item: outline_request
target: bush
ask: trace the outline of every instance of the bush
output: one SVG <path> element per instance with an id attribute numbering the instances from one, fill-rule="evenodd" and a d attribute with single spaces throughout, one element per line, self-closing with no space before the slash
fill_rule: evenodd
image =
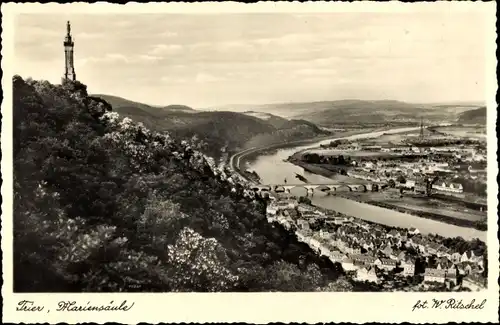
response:
<path id="1" fill-rule="evenodd" d="M 298 202 L 299 204 L 303 204 L 312 205 L 312 204 L 311 200 L 307 197 L 301 196 L 300 198 L 299 196 Z"/>

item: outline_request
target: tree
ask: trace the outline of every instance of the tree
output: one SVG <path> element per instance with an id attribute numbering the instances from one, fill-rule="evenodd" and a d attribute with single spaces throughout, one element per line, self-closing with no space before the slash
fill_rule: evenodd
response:
<path id="1" fill-rule="evenodd" d="M 305 158 L 306 162 L 314 164 L 319 164 L 321 161 L 321 157 L 316 153 L 309 153 L 302 156 Z"/>
<path id="2" fill-rule="evenodd" d="M 174 291 L 204 291 L 225 291 L 237 285 L 238 276 L 234 275 L 226 266 L 229 261 L 222 246 L 213 238 L 206 239 L 189 228 L 184 228 L 180 233 L 175 245 L 168 245 L 168 261 L 170 281 Z"/>
<path id="3" fill-rule="evenodd" d="M 389 179 L 388 183 L 389 187 L 394 188 L 395 188 L 396 184 L 394 180 L 393 179 Z"/>
<path id="4" fill-rule="evenodd" d="M 326 283 L 325 279 L 317 265 L 309 264 L 303 271 L 296 265 L 283 261 L 277 261 L 270 266 L 267 273 L 267 286 L 273 291 L 277 290 L 282 291 L 294 292 L 301 291 L 312 291 L 319 287 L 324 286 Z"/>
<path id="5" fill-rule="evenodd" d="M 300 196 L 298 200 L 298 203 L 301 204 L 312 205 L 312 203 L 310 199 L 308 197 Z"/>
<path id="6" fill-rule="evenodd" d="M 338 147 L 341 143 L 341 141 L 339 140 L 333 140 L 335 141 L 331 141 L 329 145 L 329 146 L 333 148 Z"/>
<path id="7" fill-rule="evenodd" d="M 338 164 L 341 165 L 345 165 L 346 163 L 345 159 L 343 155 L 339 155 L 338 158 Z"/>
<path id="8" fill-rule="evenodd" d="M 426 194 L 429 198 L 432 194 L 432 188 L 435 183 L 439 180 L 439 176 L 435 176 L 435 177 L 431 179 L 427 178 L 426 181 Z"/>
<path id="9" fill-rule="evenodd" d="M 186 222 L 182 222 L 188 217 L 180 211 L 180 206 L 154 193 L 148 198 L 144 212 L 136 222 L 138 235 L 142 237 L 140 241 L 161 253 L 164 252 L 168 244 L 172 242 L 172 238 L 177 234 Z"/>

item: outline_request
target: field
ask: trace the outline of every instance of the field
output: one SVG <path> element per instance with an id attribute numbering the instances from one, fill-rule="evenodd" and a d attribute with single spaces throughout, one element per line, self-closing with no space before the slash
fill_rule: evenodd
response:
<path id="1" fill-rule="evenodd" d="M 368 151 L 349 151 L 333 149 L 314 149 L 303 153 L 314 153 L 325 156 L 335 156 L 340 155 L 356 157 L 365 156 L 379 156 L 387 153 Z"/>
<path id="2" fill-rule="evenodd" d="M 315 174 L 329 178 L 334 182 L 340 182 L 350 184 L 365 184 L 368 182 L 363 180 L 343 175 L 341 175 L 336 171 L 335 171 L 333 166 L 329 165 L 314 164 L 310 164 L 297 160 L 293 159 L 289 161 L 294 164 L 303 168 L 306 172 L 310 173 Z"/>
<path id="3" fill-rule="evenodd" d="M 473 126 L 447 126 L 443 127 L 440 127 L 436 128 L 435 127 L 436 131 L 458 137 L 468 137 L 487 140 L 486 139 L 486 129 L 484 128 Z"/>
<path id="4" fill-rule="evenodd" d="M 486 213 L 474 210 L 468 209 L 456 203 L 446 202 L 440 200 L 423 197 L 412 197 L 408 193 L 401 198 L 398 191 L 394 190 L 386 190 L 388 191 L 378 192 L 361 193 L 353 192 L 348 194 L 362 201 L 374 201 L 392 205 L 392 206 L 399 207 L 411 210 L 437 214 L 453 218 L 471 221 L 482 221 L 486 219 Z"/>
<path id="5" fill-rule="evenodd" d="M 385 145 L 391 143 L 395 145 L 399 145 L 403 139 L 410 135 L 416 134 L 415 131 L 411 131 L 407 133 L 393 134 L 386 134 L 374 139 L 368 139 L 367 141 L 378 144 L 379 145 Z"/>
<path id="6" fill-rule="evenodd" d="M 331 149 L 312 149 L 314 150 L 309 150 L 302 153 L 303 154 L 311 153 L 315 153 L 322 156 L 337 156 L 342 155 L 345 157 L 349 156 L 355 158 L 363 157 L 386 158 L 393 158 L 402 156 L 401 154 L 397 153 L 386 152 L 374 151 L 367 151 L 363 150 L 357 151 L 350 151 Z"/>

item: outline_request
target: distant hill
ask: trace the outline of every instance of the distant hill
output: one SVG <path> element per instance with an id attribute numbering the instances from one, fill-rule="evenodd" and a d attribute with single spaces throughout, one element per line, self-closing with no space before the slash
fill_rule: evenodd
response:
<path id="1" fill-rule="evenodd" d="M 299 125 L 306 125 L 319 131 L 321 130 L 314 124 L 305 120 L 298 120 L 292 119 L 290 120 L 286 118 L 269 113 L 252 111 L 248 111 L 243 113 L 246 115 L 256 117 L 265 121 L 270 124 L 277 129 L 284 129 L 291 128 L 295 127 Z"/>
<path id="2" fill-rule="evenodd" d="M 482 107 L 475 109 L 466 111 L 460 114 L 457 122 L 461 124 L 480 124 L 485 125 L 486 123 L 486 108 L 487 107 L 483 106 Z"/>
<path id="3" fill-rule="evenodd" d="M 466 107 L 470 108 L 479 107 L 485 104 L 483 103 L 485 102 L 473 101 L 468 102 L 447 102 L 435 103 L 431 103 L 429 104 L 435 107 Z"/>
<path id="4" fill-rule="evenodd" d="M 182 113 L 175 115 L 174 125 L 169 125 L 165 124 L 165 129 L 172 133 L 178 137 L 190 138 L 196 135 L 201 140 L 208 144 L 206 152 L 212 156 L 217 156 L 222 147 L 228 147 L 229 149 L 240 148 L 253 137 L 259 134 L 274 132 L 275 128 L 271 125 L 257 118 L 234 112 L 200 112 L 198 113 Z"/>
<path id="5" fill-rule="evenodd" d="M 252 110 L 256 112 L 262 111 L 290 118 L 296 118 L 309 121 L 317 125 L 325 127 L 350 126 L 359 126 L 373 124 L 411 124 L 418 123 L 422 117 L 426 123 L 433 122 L 455 122 L 459 114 L 474 107 L 467 104 L 418 104 L 392 100 L 379 100 L 373 101 L 365 100 L 350 99 L 346 100 L 272 104 L 254 106 Z"/>
<path id="6" fill-rule="evenodd" d="M 184 105 L 169 105 L 162 108 L 169 111 L 195 111 L 194 109 L 188 106 Z"/>
<path id="7" fill-rule="evenodd" d="M 215 158 L 221 154 L 221 148 L 225 147 L 231 150 L 241 149 L 248 145 L 267 145 L 276 141 L 297 140 L 327 133 L 309 121 L 300 120 L 290 120 L 275 115 L 257 112 L 240 113 L 227 111 L 199 111 L 183 105 L 171 105 L 164 107 L 154 106 L 132 101 L 120 97 L 99 94 L 92 97 L 98 97 L 109 103 L 113 110 L 136 121 L 141 122 L 147 127 L 159 131 L 168 131 L 177 137 L 188 138 L 195 136 L 206 144 L 204 151 Z"/>
<path id="8" fill-rule="evenodd" d="M 420 119 L 421 107 L 403 102 L 386 100 L 382 101 L 343 100 L 333 102 L 321 103 L 322 109 L 316 109 L 311 112 L 302 113 L 297 117 L 322 125 L 329 126 L 342 124 L 385 123 L 391 121 L 408 122 Z"/>
<path id="9" fill-rule="evenodd" d="M 145 104 L 125 99 L 121 97 L 111 95 L 97 94 L 92 94 L 93 97 L 98 97 L 103 99 L 113 106 L 114 108 L 125 107 L 130 107 L 139 108 L 144 110 L 148 110 L 153 106 Z"/>
<path id="10" fill-rule="evenodd" d="M 287 119 L 273 114 L 262 112 L 248 111 L 243 114 L 250 116 L 259 118 L 266 122 L 274 128 L 273 132 L 262 133 L 255 136 L 249 141 L 246 142 L 246 147 L 253 147 L 266 146 L 274 144 L 310 138 L 330 134 L 332 132 L 319 127 L 313 123 L 305 120 L 293 119 Z"/>
<path id="11" fill-rule="evenodd" d="M 301 125 L 306 126 L 310 128 L 316 132 L 320 133 L 324 133 L 326 130 L 326 129 L 318 127 L 317 125 L 311 122 L 305 120 L 299 119 L 293 119 L 289 121 L 292 122 L 290 123 L 297 125 Z"/>
<path id="12" fill-rule="evenodd" d="M 132 114 L 151 115 L 157 116 L 161 117 L 172 112 L 194 112 L 195 110 L 189 106 L 181 105 L 155 106 L 133 101 L 116 96 L 100 94 L 94 94 L 93 97 L 98 97 L 103 99 L 111 105 L 117 112 L 125 114 L 128 113 Z"/>

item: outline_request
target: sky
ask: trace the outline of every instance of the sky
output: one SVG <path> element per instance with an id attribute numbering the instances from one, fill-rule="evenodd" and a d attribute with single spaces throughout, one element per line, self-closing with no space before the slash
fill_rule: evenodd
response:
<path id="1" fill-rule="evenodd" d="M 489 41 L 484 16 L 478 13 L 442 11 L 438 13 L 355 13 L 265 14 L 261 13 L 188 15 L 176 14 L 94 14 L 88 15 L 22 14 L 15 18 L 15 72 L 25 78 L 44 79 L 59 84 L 64 71 L 64 56 L 63 41 L 66 31 L 66 21 L 70 19 L 75 46 L 75 67 L 77 79 L 88 86 L 89 93 L 114 95 L 145 103 L 157 105 L 182 104 L 197 108 L 215 107 L 230 104 L 260 104 L 284 102 L 302 102 L 347 99 L 364 99 L 368 100 L 389 99 L 411 102 L 430 102 L 485 101 L 486 58 Z"/>

